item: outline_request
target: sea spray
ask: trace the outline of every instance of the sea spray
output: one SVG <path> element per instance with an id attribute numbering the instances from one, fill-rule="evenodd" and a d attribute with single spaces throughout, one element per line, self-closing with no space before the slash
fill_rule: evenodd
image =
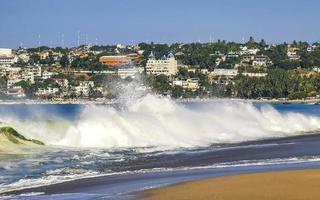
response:
<path id="1" fill-rule="evenodd" d="M 207 146 L 216 143 L 230 143 L 267 138 L 295 135 L 320 129 L 320 118 L 316 117 L 293 113 L 281 113 L 270 106 L 263 106 L 259 108 L 252 103 L 242 101 L 226 100 L 211 100 L 205 103 L 198 103 L 201 105 L 194 108 L 187 104 L 178 103 L 169 98 L 148 94 L 129 103 L 125 109 L 117 109 L 113 107 L 87 106 L 83 109 L 79 120 L 72 125 L 66 132 L 63 139 L 53 144 L 77 147 L 122 148 L 141 147 L 157 147 L 168 148 L 191 147 Z"/>
<path id="2" fill-rule="evenodd" d="M 153 147 L 157 149 L 167 149 L 197 147 L 203 147 L 218 143 L 234 143 L 259 139 L 297 135 L 320 130 L 320 118 L 296 113 L 281 113 L 269 105 L 257 106 L 253 103 L 239 100 L 223 99 L 212 99 L 205 102 L 185 103 L 178 102 L 168 97 L 159 96 L 152 94 L 138 80 L 125 84 L 111 84 L 114 88 L 109 89 L 115 92 L 118 100 L 117 104 L 104 106 L 92 105 L 81 106 L 76 119 L 72 120 L 64 120 L 38 121 L 33 119 L 27 120 L 22 120 L 12 117 L 2 117 L 0 120 L 12 126 L 27 137 L 40 140 L 49 145 L 77 147 L 118 148 Z M 42 116 L 48 114 L 42 110 L 33 109 L 32 116 Z"/>

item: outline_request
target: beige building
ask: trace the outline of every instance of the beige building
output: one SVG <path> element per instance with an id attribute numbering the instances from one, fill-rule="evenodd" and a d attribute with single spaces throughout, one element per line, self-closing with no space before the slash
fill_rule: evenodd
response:
<path id="1" fill-rule="evenodd" d="M 15 87 L 13 88 L 9 88 L 7 91 L 7 95 L 17 98 L 21 98 L 25 97 L 25 95 L 24 90 L 20 87 Z"/>
<path id="2" fill-rule="evenodd" d="M 146 73 L 149 74 L 159 75 L 163 74 L 167 76 L 174 75 L 178 72 L 178 65 L 177 61 L 172 53 L 169 53 L 168 56 L 164 56 L 159 60 L 157 60 L 152 52 L 151 53 L 148 58 L 148 60 L 146 66 Z"/>
<path id="3" fill-rule="evenodd" d="M 40 78 L 42 74 L 42 70 L 40 66 L 28 66 L 24 68 L 22 72 L 22 79 L 25 79 L 23 80 L 28 81 L 32 83 L 33 85 L 35 82 L 35 78 Z"/>
<path id="4" fill-rule="evenodd" d="M 183 80 L 176 80 L 171 83 L 174 85 L 175 85 L 183 87 L 185 89 L 189 89 L 193 91 L 195 91 L 200 88 L 199 81 L 199 79 L 195 78 L 189 78 L 191 79 Z"/>
<path id="5" fill-rule="evenodd" d="M 13 54 L 11 49 L 1 48 L 0 49 L 0 65 L 10 66 L 11 65 L 17 62 L 17 57 Z"/>
<path id="6" fill-rule="evenodd" d="M 233 77 L 238 75 L 238 71 L 235 69 L 214 69 L 214 71 L 210 73 L 212 74 L 210 75 L 217 76 L 222 76 Z"/>
<path id="7" fill-rule="evenodd" d="M 121 79 L 124 79 L 130 77 L 130 78 L 134 78 L 139 74 L 141 74 L 144 70 L 144 68 L 136 67 L 131 67 L 129 68 L 119 68 L 117 72 L 118 76 L 120 76 Z"/>
<path id="8" fill-rule="evenodd" d="M 290 60 L 295 61 L 299 61 L 300 59 L 300 55 L 298 55 L 297 50 L 298 52 L 299 48 L 292 47 L 289 45 L 288 44 L 287 52 L 287 56 L 288 56 Z"/>

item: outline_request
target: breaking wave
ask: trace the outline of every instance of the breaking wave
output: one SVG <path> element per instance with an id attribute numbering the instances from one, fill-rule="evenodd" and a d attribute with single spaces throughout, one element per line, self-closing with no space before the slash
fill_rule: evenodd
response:
<path id="1" fill-rule="evenodd" d="M 205 146 L 215 143 L 223 143 L 238 142 L 265 138 L 278 137 L 299 134 L 305 132 L 320 130 L 320 118 L 316 117 L 293 113 L 281 113 L 270 106 L 265 106 L 258 108 L 251 103 L 238 101 L 226 100 L 213 100 L 194 107 L 179 103 L 167 98 L 148 95 L 135 101 L 122 110 L 109 107 L 88 106 L 82 111 L 80 119 L 68 129 L 62 139 L 54 144 L 70 146 L 111 148 L 124 147 L 169 147 L 167 148 Z"/>
<path id="2" fill-rule="evenodd" d="M 320 118 L 315 116 L 311 116 L 295 113 L 281 113 L 269 105 L 258 107 L 250 102 L 222 99 L 207 101 L 203 103 L 198 103 L 193 106 L 187 103 L 179 103 L 169 98 L 152 95 L 149 94 L 134 100 L 121 109 L 114 106 L 102 106 L 88 105 L 82 108 L 79 118 L 72 122 L 59 122 L 47 124 L 43 124 L 35 122 L 29 122 L 19 126 L 26 136 L 44 141 L 46 144 L 76 147 L 121 148 L 147 147 L 174 148 L 186 147 L 184 148 L 207 146 L 216 143 L 232 143 L 259 139 L 297 135 L 308 132 L 320 130 Z"/>

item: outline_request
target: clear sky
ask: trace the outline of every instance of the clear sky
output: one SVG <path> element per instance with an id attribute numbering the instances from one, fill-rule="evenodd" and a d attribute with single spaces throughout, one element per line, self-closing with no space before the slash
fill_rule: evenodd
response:
<path id="1" fill-rule="evenodd" d="M 222 39 L 236 41 L 241 41 L 243 37 L 246 39 L 251 35 L 257 39 L 264 38 L 269 42 L 276 43 L 295 40 L 303 40 L 314 42 L 320 40 L 320 10 L 320 0 L 156 0 L 45 0 L 1 0 L 0 11 L 0 47 L 16 47 L 22 44 L 27 47 L 37 46 L 40 38 L 41 45 L 56 46 L 61 46 L 63 38 L 65 46 L 74 46 L 77 42 L 78 32 L 80 37 L 80 43 L 84 44 L 87 37 L 88 43 L 109 44 L 121 43 L 128 44 L 146 41 L 151 41 L 164 43 L 179 42 L 208 41 L 211 35 L 212 39 Z"/>

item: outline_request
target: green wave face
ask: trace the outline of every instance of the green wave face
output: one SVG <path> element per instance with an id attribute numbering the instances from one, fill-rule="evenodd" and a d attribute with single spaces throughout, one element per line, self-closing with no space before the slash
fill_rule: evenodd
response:
<path id="1" fill-rule="evenodd" d="M 31 144 L 40 145 L 44 145 L 46 144 L 38 140 L 32 139 L 28 139 L 24 136 L 19 133 L 14 129 L 11 127 L 0 127 L 0 141 L 3 142 L 10 142 L 17 145 L 24 144 L 33 143 Z"/>

